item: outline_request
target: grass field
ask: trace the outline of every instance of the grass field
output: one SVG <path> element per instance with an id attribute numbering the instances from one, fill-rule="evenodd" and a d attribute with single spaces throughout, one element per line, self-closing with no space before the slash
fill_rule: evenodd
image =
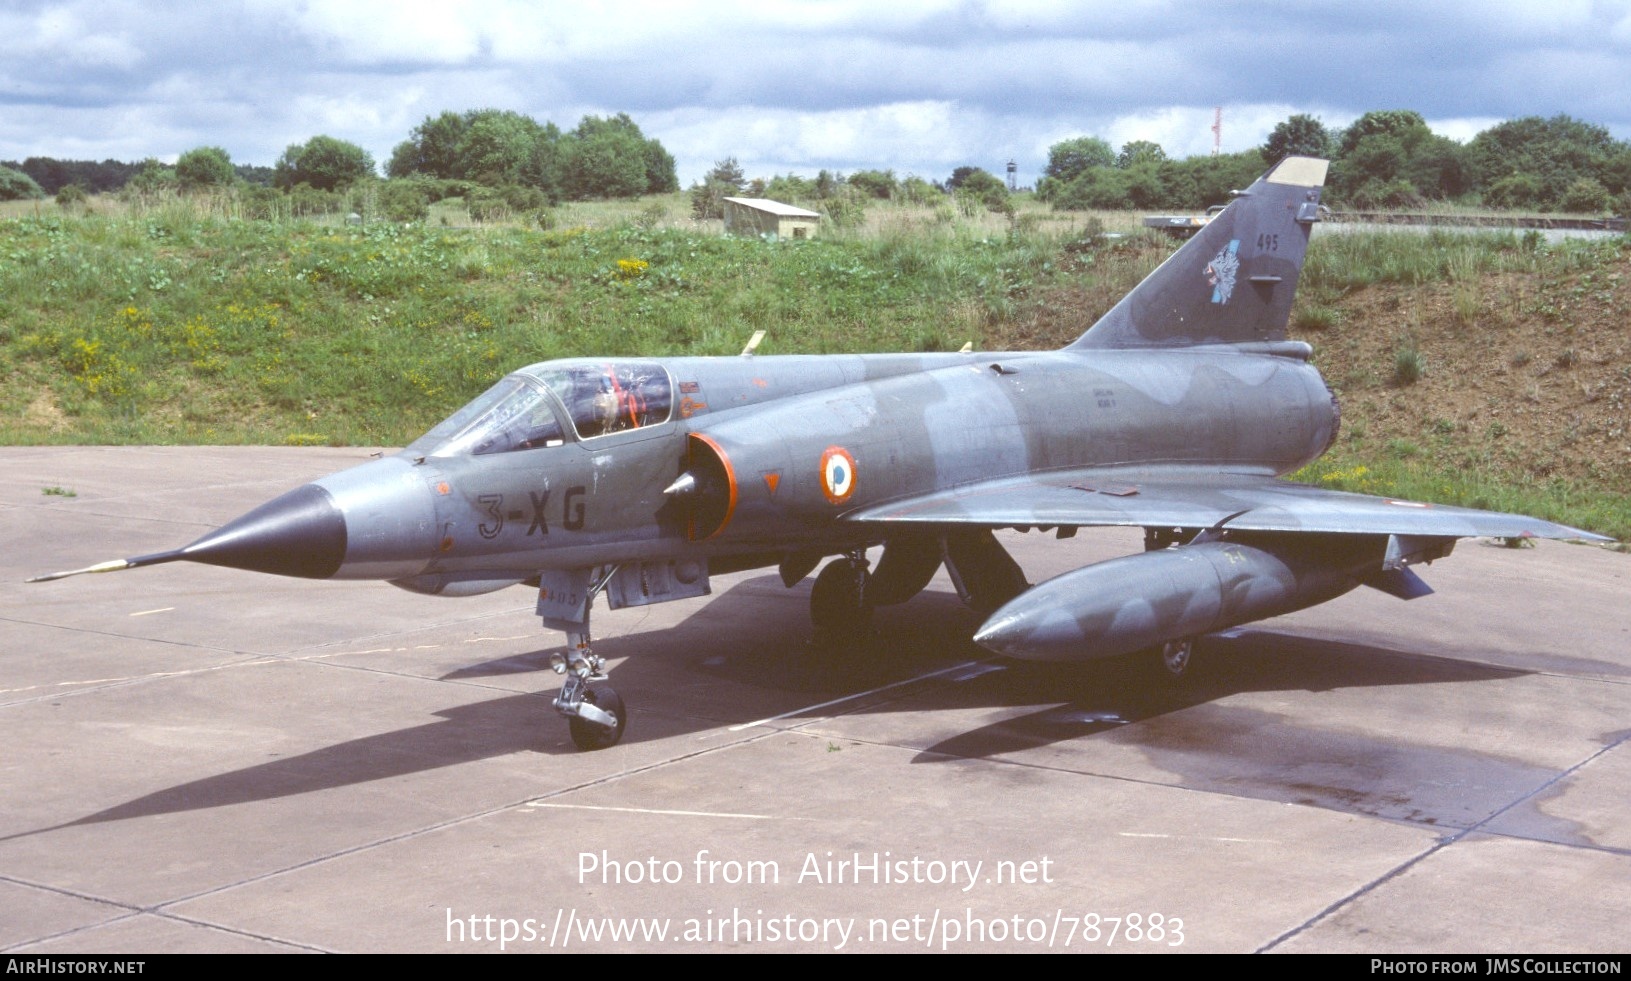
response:
<path id="1" fill-rule="evenodd" d="M 0 345 L 8 365 L 0 437 L 11 443 L 221 443 L 402 445 L 517 365 L 576 355 L 734 354 L 755 330 L 767 330 L 763 354 L 1056 346 L 1071 339 L 1171 252 L 1172 242 L 1139 234 L 1136 214 L 1057 214 L 1023 199 L 1015 216 L 875 203 L 855 225 L 803 242 L 772 243 L 722 236 L 718 222 L 693 222 L 684 194 L 630 202 L 570 204 L 552 210 L 547 231 L 532 220 L 474 226 L 458 201 L 438 203 L 424 224 L 348 226 L 342 218 L 284 223 L 236 220 L 221 202 L 175 201 L 140 208 L 97 198 L 86 213 L 12 202 L 0 216 Z M 1631 515 L 1621 491 L 1631 474 L 1631 438 L 1608 422 L 1631 406 L 1631 363 L 1625 351 L 1627 240 L 1546 246 L 1517 235 L 1402 234 L 1342 235 L 1314 243 L 1294 323 L 1349 408 L 1343 442 L 1305 478 L 1354 489 L 1526 511 L 1631 537 Z M 1401 385 L 1394 363 L 1409 344 L 1425 374 Z M 1552 436 L 1542 421 L 1554 416 L 1573 427 L 1572 443 Z M 1491 383 L 1469 409 L 1469 373 Z M 1499 349 L 1499 361 L 1481 368 L 1477 352 Z"/>

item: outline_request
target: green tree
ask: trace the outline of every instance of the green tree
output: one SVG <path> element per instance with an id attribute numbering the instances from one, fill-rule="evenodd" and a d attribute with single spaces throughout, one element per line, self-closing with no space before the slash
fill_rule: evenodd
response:
<path id="1" fill-rule="evenodd" d="M 654 182 L 648 168 L 653 155 L 652 148 L 638 127 L 625 112 L 609 118 L 585 116 L 563 144 L 563 186 L 566 196 L 574 199 L 635 197 L 652 191 Z M 659 174 L 655 183 L 661 187 L 677 186 L 677 179 L 668 174 Z"/>
<path id="2" fill-rule="evenodd" d="M 1390 136 L 1397 140 L 1407 156 L 1414 153 L 1419 143 L 1432 134 L 1422 116 L 1413 110 L 1376 110 L 1365 113 L 1344 131 L 1340 141 L 1339 156 L 1346 156 L 1353 152 L 1359 142 L 1368 137 L 1380 135 Z"/>
<path id="3" fill-rule="evenodd" d="M 806 201 L 817 199 L 815 181 L 793 174 L 774 176 L 765 186 L 762 196 L 783 202 Z"/>
<path id="4" fill-rule="evenodd" d="M 1526 209 L 1538 207 L 1544 202 L 1545 189 L 1541 180 L 1534 175 L 1523 173 L 1505 175 L 1492 183 L 1484 192 L 1483 197 L 1486 204 L 1497 208 Z"/>
<path id="5" fill-rule="evenodd" d="M 1128 172 L 1109 167 L 1096 167 L 1079 173 L 1073 180 L 1054 187 L 1051 200 L 1054 208 L 1064 210 L 1119 210 L 1129 206 L 1130 179 Z"/>
<path id="6" fill-rule="evenodd" d="M 1591 177 L 1583 177 L 1574 181 L 1565 191 L 1559 203 L 1563 211 L 1588 214 L 1604 214 L 1610 210 L 1612 205 L 1612 196 L 1602 183 Z"/>
<path id="7" fill-rule="evenodd" d="M 1402 175 L 1426 197 L 1436 199 L 1450 199 L 1460 197 L 1470 188 L 1470 178 L 1467 171 L 1465 148 L 1452 139 L 1434 134 L 1420 143 L 1406 165 Z"/>
<path id="8" fill-rule="evenodd" d="M 404 178 L 418 173 L 444 179 L 465 179 L 469 176 L 465 169 L 462 156 L 464 135 L 477 111 L 461 114 L 445 110 L 439 115 L 427 118 L 410 132 L 409 139 L 395 148 L 387 168 L 387 177 Z M 480 112 L 497 112 L 497 110 L 483 110 Z"/>
<path id="9" fill-rule="evenodd" d="M 1473 182 L 1489 191 L 1504 177 L 1522 174 L 1534 178 L 1540 185 L 1540 205 L 1558 205 L 1572 184 L 1583 178 L 1591 178 L 1610 188 L 1616 183 L 1612 175 L 1615 158 L 1627 148 L 1613 139 L 1605 128 L 1561 115 L 1549 118 L 1527 117 L 1499 123 L 1473 137 L 1465 151 Z"/>
<path id="10" fill-rule="evenodd" d="M 600 131 L 582 135 L 575 134 L 563 143 L 563 190 L 569 199 L 621 198 L 634 197 L 644 193 L 646 182 L 644 141 L 613 131 Z"/>
<path id="11" fill-rule="evenodd" d="M 1233 191 L 1248 187 L 1264 170 L 1264 162 L 1260 151 L 1254 149 L 1236 153 L 1193 157 L 1162 165 L 1161 175 L 1165 196 L 1160 206 L 1169 209 L 1199 210 L 1231 201 Z"/>
<path id="12" fill-rule="evenodd" d="M 717 161 L 702 181 L 694 184 L 690 190 L 693 218 L 700 219 L 722 218 L 724 198 L 741 195 L 746 181 L 745 174 L 735 157 L 728 157 Z"/>
<path id="13" fill-rule="evenodd" d="M 656 138 L 647 139 L 645 153 L 647 182 L 646 193 L 651 194 L 671 193 L 679 189 L 675 160 Z"/>
<path id="14" fill-rule="evenodd" d="M 540 123 L 528 116 L 508 110 L 488 108 L 457 113 L 449 111 L 427 118 L 410 133 L 409 139 L 396 146 L 386 168 L 387 176 L 395 179 L 418 175 L 453 181 L 479 181 L 494 187 L 509 184 L 537 188 L 553 201 L 562 195 L 564 165 L 561 132 L 553 123 Z"/>
<path id="15" fill-rule="evenodd" d="M 459 176 L 492 186 L 553 183 L 553 174 L 546 181 L 536 165 L 540 141 L 545 138 L 544 128 L 531 118 L 512 111 L 483 110 L 468 116 L 456 146 Z M 558 131 L 549 142 L 558 142 Z"/>
<path id="16" fill-rule="evenodd" d="M 1008 189 L 1001 179 L 983 169 L 975 167 L 959 167 L 947 183 L 965 214 L 971 214 L 976 207 L 982 206 L 990 210 L 1006 212 L 1011 209 Z"/>
<path id="17" fill-rule="evenodd" d="M 319 190 L 331 191 L 346 187 L 364 178 L 375 176 L 374 160 L 361 146 L 324 135 L 318 135 L 303 144 L 289 145 L 274 167 L 274 186 L 287 189 L 303 183 Z"/>
<path id="18" fill-rule="evenodd" d="M 1420 114 L 1410 110 L 1379 110 L 1365 113 L 1345 130 L 1341 139 L 1338 159 L 1334 162 L 1330 181 L 1333 197 L 1368 208 L 1395 207 L 1418 204 L 1421 194 L 1407 176 L 1411 171 L 1411 162 L 1422 149 L 1433 147 L 1433 136 Z"/>
<path id="19" fill-rule="evenodd" d="M 222 147 L 204 146 L 187 151 L 180 156 L 175 167 L 175 174 L 181 188 L 189 191 L 212 187 L 226 187 L 233 183 L 235 172 L 228 153 Z"/>
<path id="20" fill-rule="evenodd" d="M 737 195 L 737 189 L 727 182 L 711 179 L 694 183 L 689 191 L 693 218 L 701 220 L 706 219 L 722 218 L 725 199 Z"/>
<path id="21" fill-rule="evenodd" d="M 1115 161 L 1115 166 L 1121 169 L 1126 169 L 1141 165 L 1162 163 L 1168 159 L 1164 149 L 1156 142 L 1145 140 L 1135 140 L 1123 145 Z"/>
<path id="22" fill-rule="evenodd" d="M 1317 117 L 1304 114 L 1296 114 L 1276 125 L 1262 149 L 1262 155 L 1267 164 L 1272 166 L 1289 156 L 1305 156 L 1329 159 L 1332 155 L 1335 147 L 1331 134 Z"/>
<path id="23" fill-rule="evenodd" d="M 1096 167 L 1113 167 L 1116 161 L 1116 155 L 1108 143 L 1097 137 L 1084 136 L 1054 144 L 1049 151 L 1049 160 L 1043 174 L 1049 179 L 1067 183 L 1086 170 Z"/>
<path id="24" fill-rule="evenodd" d="M 0 166 L 0 200 L 32 200 L 44 197 L 44 193 L 39 184 L 26 174 L 13 168 Z"/>
<path id="25" fill-rule="evenodd" d="M 731 188 L 731 195 L 740 194 L 746 182 L 745 174 L 735 157 L 728 157 L 721 160 L 716 161 L 713 167 L 704 178 L 704 182 L 715 182 L 727 185 Z"/>
<path id="26" fill-rule="evenodd" d="M 847 184 L 862 194 L 874 198 L 887 200 L 895 195 L 899 186 L 893 170 L 860 170 L 849 175 Z"/>

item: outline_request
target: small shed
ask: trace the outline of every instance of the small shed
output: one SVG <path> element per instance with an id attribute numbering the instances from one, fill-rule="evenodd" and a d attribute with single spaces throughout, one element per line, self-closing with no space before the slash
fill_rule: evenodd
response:
<path id="1" fill-rule="evenodd" d="M 821 217 L 819 213 L 767 199 L 725 197 L 723 214 L 725 231 L 738 235 L 797 239 L 814 238 Z"/>

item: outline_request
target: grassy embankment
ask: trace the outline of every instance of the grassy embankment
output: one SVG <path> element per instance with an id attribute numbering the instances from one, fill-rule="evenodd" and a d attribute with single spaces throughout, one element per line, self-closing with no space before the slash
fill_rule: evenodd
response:
<path id="1" fill-rule="evenodd" d="M 276 224 L 207 216 L 182 201 L 146 211 L 62 215 L 48 208 L 0 222 L 0 344 L 10 368 L 0 435 L 7 442 L 403 444 L 517 364 L 582 354 L 733 354 L 756 328 L 770 331 L 761 353 L 1036 347 L 1066 343 L 1171 251 L 1169 242 L 1139 236 L 1107 247 L 1082 240 L 1087 219 L 1022 208 L 1017 221 L 938 208 L 871 207 L 863 226 L 779 246 L 719 236 L 717 224 L 690 223 L 683 196 L 627 204 L 565 206 L 549 232 L 512 225 L 463 228 L 456 203 L 444 206 L 426 226 Z M 1631 400 L 1631 369 L 1625 354 L 1627 248 L 1623 241 L 1546 246 L 1513 235 L 1471 237 L 1406 234 L 1329 236 L 1315 243 L 1294 324 L 1345 401 L 1345 433 L 1332 454 L 1301 476 L 1333 486 L 1535 513 L 1631 538 L 1631 515 L 1621 491 L 1631 473 L 1625 407 Z M 1130 231 L 1136 215 L 1105 219 Z"/>

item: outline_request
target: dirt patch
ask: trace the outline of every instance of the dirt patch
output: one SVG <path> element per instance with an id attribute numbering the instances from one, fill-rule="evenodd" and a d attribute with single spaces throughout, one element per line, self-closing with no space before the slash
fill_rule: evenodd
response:
<path id="1" fill-rule="evenodd" d="M 57 404 L 52 392 L 46 390 L 37 395 L 23 411 L 23 421 L 26 428 L 36 431 L 62 432 L 70 427 L 68 419 Z"/>
<path id="2" fill-rule="evenodd" d="M 1341 399 L 1350 437 L 1394 452 L 1455 452 L 1459 463 L 1510 478 L 1545 479 L 1559 477 L 1623 483 L 1631 472 L 1631 262 L 1622 258 L 1591 272 L 1546 282 L 1530 275 L 1506 273 L 1460 282 L 1420 286 L 1378 285 L 1355 291 L 1334 304 L 1338 323 L 1329 330 L 1292 332 L 1315 347 L 1315 361 Z M 1398 367 L 1414 351 L 1422 375 L 1411 384 Z"/>

